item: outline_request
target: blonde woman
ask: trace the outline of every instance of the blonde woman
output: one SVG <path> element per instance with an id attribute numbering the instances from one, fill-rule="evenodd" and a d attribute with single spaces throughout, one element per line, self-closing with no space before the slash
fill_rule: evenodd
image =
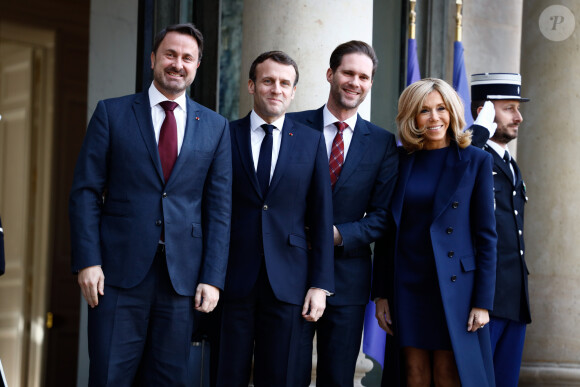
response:
<path id="1" fill-rule="evenodd" d="M 496 241 L 493 195 L 492 160 L 489 154 L 471 145 L 471 132 L 462 132 L 464 107 L 455 91 L 441 79 L 424 79 L 407 87 L 400 96 L 397 120 L 398 132 L 402 147 L 400 151 L 399 181 L 393 197 L 391 211 L 396 230 L 393 241 L 377 243 L 373 291 L 377 301 L 377 317 L 379 324 L 393 337 L 389 340 L 397 349 L 396 356 L 387 357 L 383 385 L 438 386 L 493 386 L 494 382 L 488 324 L 494 296 Z M 400 376 L 388 371 L 400 370 Z"/>

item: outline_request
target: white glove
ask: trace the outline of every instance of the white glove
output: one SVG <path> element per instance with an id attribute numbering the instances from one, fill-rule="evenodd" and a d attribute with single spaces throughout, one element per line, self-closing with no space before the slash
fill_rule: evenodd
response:
<path id="1" fill-rule="evenodd" d="M 494 104 L 490 101 L 486 101 L 483 106 L 474 123 L 474 124 L 482 126 L 486 128 L 490 132 L 489 138 L 493 137 L 497 127 L 497 125 L 494 121 L 495 117 L 495 109 Z"/>

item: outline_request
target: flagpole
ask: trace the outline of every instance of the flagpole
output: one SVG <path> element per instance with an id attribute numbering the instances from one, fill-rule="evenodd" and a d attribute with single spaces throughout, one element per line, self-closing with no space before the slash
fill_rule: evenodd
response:
<path id="1" fill-rule="evenodd" d="M 456 0 L 456 41 L 461 42 L 462 40 L 462 0 Z"/>
<path id="2" fill-rule="evenodd" d="M 416 4 L 416 0 L 409 0 L 410 4 L 409 23 L 409 38 L 411 39 L 415 39 L 416 14 L 415 9 Z"/>

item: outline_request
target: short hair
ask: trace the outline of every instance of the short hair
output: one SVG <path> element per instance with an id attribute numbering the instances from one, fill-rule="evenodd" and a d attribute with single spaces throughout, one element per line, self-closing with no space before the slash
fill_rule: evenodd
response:
<path id="1" fill-rule="evenodd" d="M 289 55 L 282 51 L 269 51 L 261 54 L 255 59 L 251 65 L 249 72 L 249 79 L 256 83 L 256 69 L 257 65 L 264 62 L 269 59 L 281 64 L 286 65 L 290 65 L 294 68 L 296 75 L 294 83 L 294 87 L 298 84 L 299 74 L 298 67 L 296 63 Z"/>
<path id="2" fill-rule="evenodd" d="M 399 99 L 396 121 L 400 140 L 405 150 L 409 153 L 423 149 L 425 144 L 425 140 L 423 131 L 417 127 L 416 118 L 420 111 L 428 94 L 434 91 L 439 92 L 443 100 L 444 104 L 450 115 L 450 120 L 447 135 L 451 137 L 457 144 L 460 148 L 465 148 L 471 144 L 471 131 L 462 131 L 466 124 L 464 118 L 464 107 L 460 98 L 454 89 L 446 82 L 440 79 L 432 78 L 425 78 L 410 85 L 403 91 Z"/>
<path id="3" fill-rule="evenodd" d="M 196 40 L 198 47 L 198 62 L 200 62 L 202 57 L 203 47 L 203 36 L 201 32 L 191 23 L 184 23 L 180 24 L 174 24 L 168 26 L 162 30 L 155 36 L 153 46 L 153 53 L 157 54 L 158 48 L 168 32 L 178 32 L 178 33 L 192 36 Z"/>
<path id="4" fill-rule="evenodd" d="M 484 100 L 477 100 L 471 102 L 471 109 L 472 117 L 476 118 L 478 115 L 478 111 L 477 113 L 478 108 L 483 106 L 484 105 L 486 101 Z"/>
<path id="5" fill-rule="evenodd" d="M 373 64 L 372 74 L 372 78 L 374 78 L 374 75 L 378 66 L 378 59 L 374 50 L 370 45 L 365 42 L 356 40 L 352 40 L 348 42 L 343 43 L 336 47 L 332 53 L 329 61 L 329 65 L 333 73 L 334 73 L 341 63 L 344 55 L 355 53 L 362 54 L 368 56 L 371 60 Z"/>

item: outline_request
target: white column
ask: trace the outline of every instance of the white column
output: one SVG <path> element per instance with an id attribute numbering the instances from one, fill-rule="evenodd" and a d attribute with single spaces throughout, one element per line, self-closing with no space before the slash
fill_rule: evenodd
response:
<path id="1" fill-rule="evenodd" d="M 577 75 L 580 59 L 577 22 L 580 17 L 580 2 L 572 0 L 557 1 L 557 7 L 543 0 L 525 0 L 523 11 L 522 50 L 522 92 L 532 100 L 525 104 L 523 110 L 524 121 L 520 130 L 518 160 L 525 178 L 529 199 L 525 216 L 526 255 L 530 273 L 529 281 L 533 323 L 528 328 L 519 386 L 545 386 L 580 385 L 580 309 L 577 301 L 580 297 L 580 253 L 578 242 L 580 235 L 580 196 L 580 160 L 579 156 L 580 134 L 578 127 L 580 120 L 579 99 L 580 79 Z"/>

